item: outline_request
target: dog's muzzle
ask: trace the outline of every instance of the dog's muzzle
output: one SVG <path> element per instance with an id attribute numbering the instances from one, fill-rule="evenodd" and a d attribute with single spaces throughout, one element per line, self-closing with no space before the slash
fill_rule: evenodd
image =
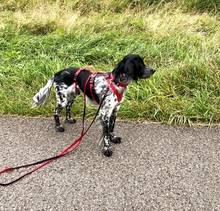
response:
<path id="1" fill-rule="evenodd" d="M 141 78 L 144 79 L 146 79 L 153 75 L 156 71 L 156 70 L 148 66 L 147 65 L 144 71 L 144 73 Z"/>

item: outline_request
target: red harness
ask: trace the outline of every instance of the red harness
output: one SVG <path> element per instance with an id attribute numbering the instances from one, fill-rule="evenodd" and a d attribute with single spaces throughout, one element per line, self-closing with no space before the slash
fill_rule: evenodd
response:
<path id="1" fill-rule="evenodd" d="M 114 79 L 114 77 L 112 73 L 111 72 L 110 76 L 109 76 L 106 78 L 109 85 L 109 86 L 117 97 L 119 103 L 122 99 L 123 95 L 123 93 L 121 94 L 119 93 L 116 87 L 116 86 L 120 87 L 122 87 L 126 88 L 127 84 L 117 83 L 115 87 L 115 83 L 114 85 L 112 82 Z"/>
<path id="2" fill-rule="evenodd" d="M 89 84 L 90 89 L 90 93 L 93 101 L 94 101 L 98 104 L 100 103 L 99 99 L 96 96 L 94 90 L 94 83 L 95 77 L 99 74 L 105 74 L 105 77 L 109 85 L 109 89 L 110 87 L 114 93 L 117 97 L 119 103 L 122 99 L 123 95 L 123 92 L 121 95 L 118 91 L 117 87 L 121 87 L 126 88 L 127 84 L 120 83 L 120 82 L 116 84 L 111 82 L 115 81 L 113 80 L 115 79 L 112 73 L 109 74 L 105 72 L 93 72 L 90 68 L 86 67 L 88 68 L 82 68 L 78 69 L 76 73 L 75 72 L 74 82 L 76 87 L 76 91 L 79 91 L 79 87 L 78 85 L 77 78 L 81 71 L 84 70 L 88 70 L 91 74 L 87 80 L 90 85 Z M 85 87 L 87 84 L 86 82 Z"/>

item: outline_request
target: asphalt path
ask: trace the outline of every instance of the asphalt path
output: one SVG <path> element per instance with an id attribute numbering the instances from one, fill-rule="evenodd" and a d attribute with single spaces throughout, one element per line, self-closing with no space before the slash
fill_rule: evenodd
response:
<path id="1" fill-rule="evenodd" d="M 220 126 L 215 126 L 210 128 L 205 126 L 189 127 L 174 127 L 161 124 L 145 123 L 134 123 L 118 122 L 115 131 L 123 138 L 121 144 L 114 146 L 112 157 L 107 158 L 102 155 L 99 141 L 100 133 L 100 128 L 95 124 L 83 140 L 77 150 L 47 165 L 16 183 L 10 186 L 0 188 L 0 211 L 44 211 L 74 210 L 97 211 L 119 211 L 126 210 L 130 211 L 163 210 L 220 210 Z M 55 132 L 52 119 L 43 119 L 4 117 L 0 117 L 0 170 L 9 167 L 33 162 L 56 155 L 68 146 L 79 136 L 81 129 L 81 123 L 79 119 L 75 125 L 65 125 L 66 130 L 63 134 Z M 0 182 L 6 182 L 26 172 L 26 169 L 0 175 Z"/>

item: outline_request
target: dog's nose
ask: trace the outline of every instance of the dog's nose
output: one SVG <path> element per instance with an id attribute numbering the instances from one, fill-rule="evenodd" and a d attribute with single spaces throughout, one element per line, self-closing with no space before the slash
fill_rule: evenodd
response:
<path id="1" fill-rule="evenodd" d="M 150 67 L 147 67 L 147 70 L 152 74 L 153 74 L 157 71 L 156 70 Z"/>
<path id="2" fill-rule="evenodd" d="M 156 71 L 156 70 L 150 67 L 150 70 L 153 75 Z"/>
<path id="3" fill-rule="evenodd" d="M 151 71 L 153 75 L 156 71 L 156 70 L 152 68 Z"/>

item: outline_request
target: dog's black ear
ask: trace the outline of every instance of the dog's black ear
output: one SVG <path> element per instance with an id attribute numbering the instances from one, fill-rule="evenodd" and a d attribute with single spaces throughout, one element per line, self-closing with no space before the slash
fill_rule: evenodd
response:
<path id="1" fill-rule="evenodd" d="M 117 77 L 120 75 L 120 74 L 125 72 L 125 67 L 126 63 L 124 59 L 121 61 L 120 61 L 116 67 L 113 72 L 114 72 L 116 78 Z"/>
<path id="2" fill-rule="evenodd" d="M 131 78 L 136 81 L 138 80 L 137 70 L 138 68 L 137 64 L 133 61 L 128 61 L 126 64 L 125 69 L 126 75 L 127 75 Z"/>

